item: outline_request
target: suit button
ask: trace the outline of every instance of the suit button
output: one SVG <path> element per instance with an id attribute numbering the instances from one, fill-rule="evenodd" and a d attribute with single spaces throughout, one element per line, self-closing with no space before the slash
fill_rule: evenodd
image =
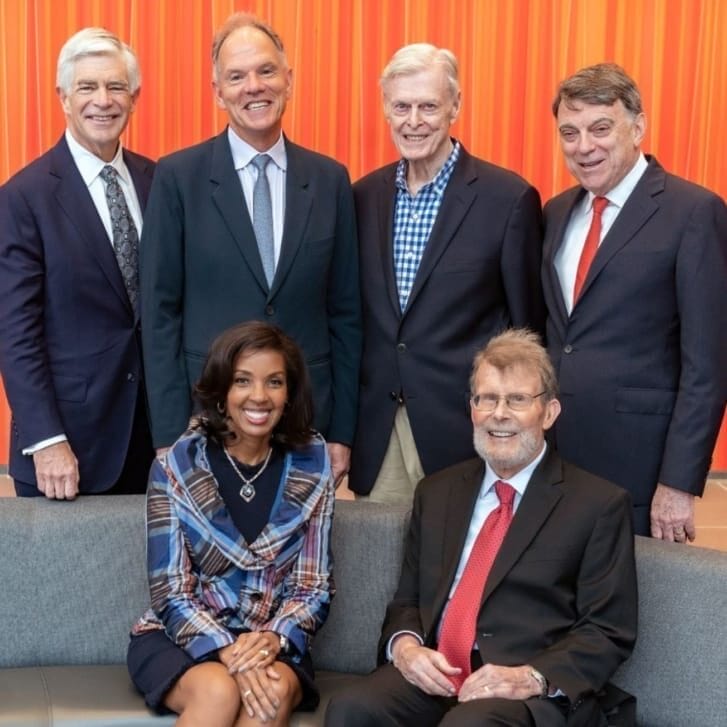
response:
<path id="1" fill-rule="evenodd" d="M 405 343 L 398 343 L 396 348 L 399 353 L 403 353 L 407 351 L 407 347 Z"/>
<path id="2" fill-rule="evenodd" d="M 265 309 L 265 314 L 269 316 L 270 316 L 274 315 L 275 311 L 274 307 L 271 305 L 267 305 Z"/>
<path id="3" fill-rule="evenodd" d="M 398 395 L 395 391 L 390 391 L 389 394 L 390 398 L 394 401 L 398 400 L 399 396 Z"/>
<path id="4" fill-rule="evenodd" d="M 573 350 L 573 348 L 571 344 L 566 344 L 563 348 L 563 352 L 567 354 L 570 354 Z"/>
<path id="5" fill-rule="evenodd" d="M 127 372 L 127 381 L 132 382 L 136 381 L 135 380 L 135 376 L 133 373 L 129 372 L 128 374 Z"/>

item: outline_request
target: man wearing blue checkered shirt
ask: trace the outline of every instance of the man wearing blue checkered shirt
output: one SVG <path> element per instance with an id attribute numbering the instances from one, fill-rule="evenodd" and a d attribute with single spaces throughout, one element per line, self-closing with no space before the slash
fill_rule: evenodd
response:
<path id="1" fill-rule="evenodd" d="M 538 192 L 518 175 L 471 156 L 449 132 L 461 108 L 457 61 L 451 52 L 425 43 L 400 48 L 385 68 L 381 80 L 385 114 L 401 160 L 369 174 L 354 186 L 360 249 L 360 267 L 364 330 L 359 409 L 348 486 L 359 496 L 382 502 L 411 502 L 416 483 L 427 474 L 474 455 L 467 399 L 470 365 L 474 352 L 495 334 L 510 326 L 528 326 L 540 333 L 544 327 L 544 308 L 539 274 L 541 255 L 541 210 Z"/>

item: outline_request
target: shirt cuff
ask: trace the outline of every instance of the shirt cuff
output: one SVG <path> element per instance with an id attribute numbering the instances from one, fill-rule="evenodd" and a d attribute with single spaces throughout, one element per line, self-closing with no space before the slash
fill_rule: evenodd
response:
<path id="1" fill-rule="evenodd" d="M 22 450 L 22 455 L 32 455 L 41 450 L 61 442 L 67 441 L 67 436 L 64 434 L 61 434 L 45 439 Z"/>
<path id="2" fill-rule="evenodd" d="M 386 650 L 386 658 L 389 663 L 393 663 L 393 658 L 391 650 L 392 645 L 395 639 L 400 636 L 405 634 L 410 635 L 417 639 L 421 645 L 423 645 L 423 641 L 421 637 L 416 633 L 408 630 L 403 630 L 395 633 L 391 636 L 387 643 Z"/>

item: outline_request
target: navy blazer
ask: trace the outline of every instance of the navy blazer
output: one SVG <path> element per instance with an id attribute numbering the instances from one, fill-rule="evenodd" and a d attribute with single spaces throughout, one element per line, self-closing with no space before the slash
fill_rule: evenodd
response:
<path id="1" fill-rule="evenodd" d="M 474 455 L 469 408 L 469 379 L 474 353 L 493 336 L 509 326 L 528 326 L 538 332 L 544 331 L 545 311 L 540 282 L 542 231 L 540 201 L 537 191 L 518 175 L 471 156 L 463 147 L 447 186 L 404 312 L 400 308 L 393 262 L 393 236 L 396 163 L 377 170 L 353 185 L 359 236 L 364 333 L 359 412 L 348 485 L 357 493 L 368 495 L 378 475 L 390 437 L 400 393 L 405 403 L 423 470 L 427 474 Z"/>
<path id="2" fill-rule="evenodd" d="M 727 385 L 727 210 L 723 201 L 710 191 L 665 172 L 655 159 L 650 157 L 648 167 L 600 245 L 579 299 L 568 317 L 553 261 L 572 211 L 586 193 L 580 186 L 555 197 L 545 207 L 546 230 L 543 269 L 543 284 L 548 310 L 547 343 L 559 377 L 562 412 L 554 427 L 557 447 L 564 458 L 631 491 L 635 506 L 649 507 L 657 482 L 698 495 L 702 493 L 725 406 Z"/>
<path id="3" fill-rule="evenodd" d="M 533 473 L 490 571 L 482 596 L 475 637 L 483 663 L 510 666 L 530 664 L 567 695 L 575 711 L 583 698 L 599 691 L 632 650 L 636 638 L 637 616 L 637 589 L 629 495 L 621 489 L 563 461 L 550 449 Z M 484 462 L 479 458 L 460 463 L 424 479 L 417 488 L 400 581 L 384 621 L 378 656 L 383 663 L 388 640 L 399 631 L 410 631 L 420 637 L 426 646 L 436 648 L 438 627 L 453 582 L 484 475 Z M 538 699 L 527 702 L 536 717 Z"/>
<path id="4" fill-rule="evenodd" d="M 0 300 L 4 301 L 0 314 L 0 367 L 12 413 L 10 451 L 10 475 L 26 483 L 36 483 L 33 457 L 22 455 L 22 449 L 64 432 L 79 463 L 81 492 L 98 492 L 109 488 L 119 477 L 127 452 L 142 373 L 142 365 L 138 327 L 108 235 L 63 137 L 53 148 L 19 172 L 0 189 Z M 142 211 L 145 207 L 153 175 L 154 162 L 124 149 L 124 161 L 132 177 Z"/>
<path id="5" fill-rule="evenodd" d="M 250 218 L 232 156 L 226 130 L 215 138 L 160 159 L 146 212 L 141 254 L 142 324 L 154 446 L 170 445 L 187 427 L 192 410 L 191 389 L 199 377 L 211 341 L 224 329 L 247 320 L 261 320 L 278 325 L 297 341 L 305 355 L 314 391 L 315 427 L 331 441 L 351 444 L 355 420 L 361 342 L 357 242 L 350 182 L 345 168 L 335 161 L 285 140 L 287 158 L 285 218 L 281 254 L 271 289 L 267 285 Z"/>

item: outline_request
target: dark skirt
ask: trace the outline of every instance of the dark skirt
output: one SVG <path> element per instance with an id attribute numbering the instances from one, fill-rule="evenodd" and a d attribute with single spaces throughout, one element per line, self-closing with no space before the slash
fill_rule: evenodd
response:
<path id="1" fill-rule="evenodd" d="M 168 692 L 186 671 L 197 664 L 208 662 L 220 662 L 216 651 L 197 659 L 190 657 L 185 650 L 176 645 L 163 630 L 159 629 L 131 637 L 127 657 L 127 665 L 132 681 L 137 689 L 143 696 L 148 707 L 161 714 L 172 713 L 163 703 Z M 314 681 L 314 671 L 309 654 L 304 655 L 298 663 L 289 656 L 280 654 L 277 659 L 291 668 L 299 679 L 302 691 L 302 699 L 296 710 L 313 711 L 318 705 L 320 696 Z"/>

